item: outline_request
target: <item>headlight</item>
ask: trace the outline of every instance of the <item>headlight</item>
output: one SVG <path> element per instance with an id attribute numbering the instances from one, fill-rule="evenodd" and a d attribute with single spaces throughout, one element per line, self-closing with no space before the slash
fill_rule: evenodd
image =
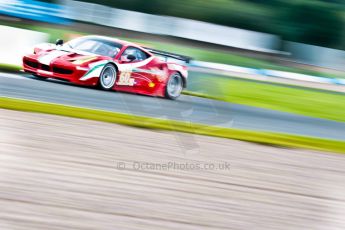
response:
<path id="1" fill-rule="evenodd" d="M 77 66 L 76 69 L 79 70 L 88 71 L 89 69 L 89 67 L 83 67 Z"/>

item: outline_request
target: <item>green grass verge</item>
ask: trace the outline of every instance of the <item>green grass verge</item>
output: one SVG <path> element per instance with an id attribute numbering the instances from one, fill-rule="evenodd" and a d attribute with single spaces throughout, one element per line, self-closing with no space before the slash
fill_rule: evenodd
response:
<path id="1" fill-rule="evenodd" d="M 9 64 L 0 63 L 0 69 L 1 71 L 10 72 L 17 72 L 21 70 L 23 68 L 20 66 Z"/>
<path id="2" fill-rule="evenodd" d="M 204 135 L 248 141 L 268 145 L 281 146 L 295 148 L 302 148 L 325 151 L 345 153 L 345 142 L 307 137 L 266 132 L 258 132 L 234 129 L 212 127 L 204 125 L 152 118 L 119 113 L 109 112 L 69 106 L 16 99 L 0 97 L 0 108 L 22 111 L 44 113 L 99 121 L 114 123 L 143 128 L 154 129 L 183 132 Z"/>
<path id="3" fill-rule="evenodd" d="M 241 104 L 276 110 L 315 117 L 345 122 L 345 94 L 339 93 L 292 87 L 245 80 L 236 79 L 214 75 L 203 75 L 193 78 L 195 73 L 191 73 L 189 80 L 189 87 L 186 93 L 187 94 Z"/>

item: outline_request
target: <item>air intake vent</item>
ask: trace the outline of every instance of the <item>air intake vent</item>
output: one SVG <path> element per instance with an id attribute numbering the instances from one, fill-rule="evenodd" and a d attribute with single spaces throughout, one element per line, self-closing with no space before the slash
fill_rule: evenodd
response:
<path id="1" fill-rule="evenodd" d="M 53 67 L 53 72 L 60 74 L 71 74 L 74 72 L 71 70 L 57 67 Z"/>
<path id="2" fill-rule="evenodd" d="M 24 64 L 33 68 L 38 68 L 38 63 L 37 62 L 33 62 L 28 60 L 24 60 Z"/>

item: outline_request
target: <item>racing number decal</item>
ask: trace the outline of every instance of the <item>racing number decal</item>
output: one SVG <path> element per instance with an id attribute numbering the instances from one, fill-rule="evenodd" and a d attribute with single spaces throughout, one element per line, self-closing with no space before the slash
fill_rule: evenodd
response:
<path id="1" fill-rule="evenodd" d="M 123 70 L 119 76 L 119 80 L 117 84 L 118 85 L 122 85 L 133 86 L 135 82 L 135 79 L 131 78 L 131 75 L 132 71 L 128 70 L 124 71 Z"/>

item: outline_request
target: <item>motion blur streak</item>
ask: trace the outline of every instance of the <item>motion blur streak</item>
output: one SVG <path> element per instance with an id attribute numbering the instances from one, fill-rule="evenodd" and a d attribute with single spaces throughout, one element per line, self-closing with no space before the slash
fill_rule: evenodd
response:
<path id="1" fill-rule="evenodd" d="M 345 158 L 341 155 L 271 147 L 231 140 L 201 136 L 193 136 L 200 147 L 198 153 L 182 154 L 173 134 L 126 127 L 112 124 L 47 115 L 1 110 L 0 115 L 1 132 L 0 203 L 0 226 L 4 229 L 24 229 L 28 230 L 49 229 L 152 229 L 253 229 L 261 230 L 316 229 L 340 230 L 345 224 L 345 191 L 344 170 Z M 116 168 L 119 162 L 129 166 L 134 162 L 170 163 L 216 163 L 229 162 L 230 170 L 186 170 L 154 171 Z"/>
<path id="2" fill-rule="evenodd" d="M 0 109 L 0 124 L 0 230 L 226 230 L 345 230 L 345 155 L 326 151 L 344 152 L 345 139 L 345 4 L 344 0 L 153 0 L 0 0 Z M 87 51 L 94 55 L 101 46 L 96 43 L 79 47 L 70 45 L 67 56 L 79 66 L 74 69 L 56 68 L 55 62 L 61 61 L 63 68 L 70 64 L 49 53 L 68 45 L 67 41 L 86 35 L 98 35 L 128 41 L 146 50 L 158 50 L 171 65 L 183 61 L 183 71 L 189 73 L 182 96 L 175 101 L 159 98 L 96 89 L 102 78 L 111 89 L 121 78 L 130 90 L 139 87 L 138 81 L 128 80 L 139 71 L 132 68 L 137 60 L 145 61 L 148 57 L 128 55 L 121 59 L 126 48 L 107 55 L 109 61 L 128 62 L 124 74 L 111 65 L 108 74 L 101 75 L 105 69 L 102 65 L 91 75 L 94 80 L 89 87 L 72 85 L 66 73 L 86 71 L 95 64 L 92 59 L 76 61 L 78 52 Z M 157 62 L 151 73 L 159 80 L 144 85 L 153 89 L 161 82 L 164 66 Z M 175 74 L 175 81 L 170 81 L 170 92 L 181 93 L 181 82 Z M 23 56 L 41 56 L 34 60 L 25 59 L 27 69 L 32 75 L 20 72 L 23 68 Z M 312 151 L 298 148 L 322 149 L 326 152 Z M 55 77 L 59 79 L 42 79 L 43 73 L 47 77 Z M 169 88 L 163 83 L 161 92 Z M 166 165 L 179 166 L 167 170 Z"/>
<path id="3" fill-rule="evenodd" d="M 198 123 L 221 127 L 268 131 L 318 137 L 330 139 L 345 140 L 345 123 L 303 116 L 255 107 L 234 104 L 202 98 L 186 96 L 182 96 L 179 100 L 175 101 L 162 100 L 157 98 L 147 97 L 140 97 L 132 95 L 120 93 L 105 93 L 92 89 L 88 89 L 74 86 L 61 82 L 46 82 L 20 76 L 0 74 L 0 96 L 26 99 L 61 104 L 90 108 L 101 110 L 119 112 L 129 114 Z"/>

